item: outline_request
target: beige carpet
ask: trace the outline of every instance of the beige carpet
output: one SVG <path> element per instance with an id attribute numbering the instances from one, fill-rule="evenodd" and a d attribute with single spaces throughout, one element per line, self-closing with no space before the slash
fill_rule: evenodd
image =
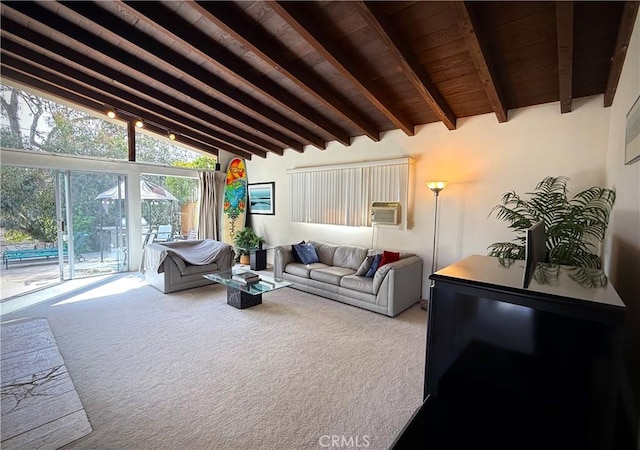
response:
<path id="1" fill-rule="evenodd" d="M 1 336 L 1 426 L 0 431 L 2 448 L 6 450 L 15 449 L 56 449 L 76 440 L 91 432 L 91 427 L 58 348 L 54 337 L 46 320 L 39 319 L 6 323 L 2 325 Z"/>
<path id="2" fill-rule="evenodd" d="M 64 301 L 33 307 L 2 318 L 47 317 L 93 428 L 93 433 L 65 447 L 72 449 L 321 449 L 328 441 L 323 436 L 341 436 L 363 445 L 365 436 L 369 449 L 386 449 L 421 402 L 425 352 L 426 313 L 417 304 L 394 319 L 291 289 L 284 289 L 263 295 L 263 304 L 241 311 L 226 304 L 226 288 L 216 285 L 165 295 L 148 286 L 136 276 L 128 276 Z"/>

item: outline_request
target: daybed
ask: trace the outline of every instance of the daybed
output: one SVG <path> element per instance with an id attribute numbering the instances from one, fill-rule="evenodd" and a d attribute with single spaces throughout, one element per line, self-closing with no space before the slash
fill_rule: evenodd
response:
<path id="1" fill-rule="evenodd" d="M 153 243 L 146 246 L 144 252 L 143 269 L 146 281 L 152 286 L 164 293 L 168 293 L 206 285 L 214 283 L 202 277 L 203 275 L 220 271 L 230 270 L 233 264 L 234 256 L 233 247 L 218 241 L 208 240 L 190 240 L 170 242 L 161 244 Z"/>
<path id="2" fill-rule="evenodd" d="M 281 246 L 276 248 L 274 267 L 274 274 L 294 283 L 291 287 L 297 289 L 393 317 L 420 300 L 422 291 L 422 275 L 423 262 L 421 258 L 413 254 L 399 253 L 399 260 L 384 265 L 377 269 L 371 277 L 356 274 L 364 263 L 367 256 L 378 252 L 364 248 L 316 242 L 307 242 L 312 245 L 319 262 L 307 264 L 295 261 L 292 246 Z"/>

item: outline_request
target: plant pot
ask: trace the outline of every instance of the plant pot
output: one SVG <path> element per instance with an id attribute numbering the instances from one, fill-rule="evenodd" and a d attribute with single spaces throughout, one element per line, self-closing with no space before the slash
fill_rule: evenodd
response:
<path id="1" fill-rule="evenodd" d="M 250 255 L 248 254 L 242 254 L 240 257 L 240 264 L 243 265 L 249 265 L 250 263 Z"/>

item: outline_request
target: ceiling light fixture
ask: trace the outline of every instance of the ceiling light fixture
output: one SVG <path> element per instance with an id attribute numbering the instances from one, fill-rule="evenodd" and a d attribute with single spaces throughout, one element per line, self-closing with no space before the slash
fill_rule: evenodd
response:
<path id="1" fill-rule="evenodd" d="M 168 138 L 171 140 L 176 140 L 176 134 L 170 131 L 168 131 Z"/>
<path id="2" fill-rule="evenodd" d="M 110 119 L 114 119 L 116 116 L 116 111 L 114 109 L 110 108 L 108 110 L 107 108 L 106 114 Z"/>
<path id="3" fill-rule="evenodd" d="M 135 126 L 138 128 L 142 128 L 144 125 L 143 121 L 141 119 L 137 119 L 135 122 Z"/>

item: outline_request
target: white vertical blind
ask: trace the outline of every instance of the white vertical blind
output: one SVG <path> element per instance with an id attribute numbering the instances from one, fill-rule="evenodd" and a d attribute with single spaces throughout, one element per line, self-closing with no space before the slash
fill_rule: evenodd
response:
<path id="1" fill-rule="evenodd" d="M 373 201 L 399 202 L 405 213 L 407 208 L 410 164 L 414 161 L 408 158 L 394 160 L 370 162 L 365 163 L 293 169 L 288 170 L 291 196 L 290 217 L 291 221 L 298 222 L 354 226 L 370 226 L 370 206 Z M 402 213 L 403 218 L 406 223 L 406 214 Z"/>

